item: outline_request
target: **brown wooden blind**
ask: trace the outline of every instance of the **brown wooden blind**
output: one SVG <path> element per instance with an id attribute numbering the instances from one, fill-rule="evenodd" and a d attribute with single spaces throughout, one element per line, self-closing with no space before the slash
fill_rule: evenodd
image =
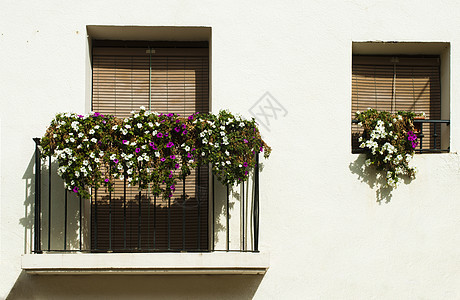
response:
<path id="1" fill-rule="evenodd" d="M 209 83 L 208 48 L 122 48 L 98 47 L 93 49 L 93 95 L 92 110 L 121 117 L 128 117 L 133 109 L 138 112 L 140 105 L 161 113 L 175 113 L 187 116 L 195 112 L 209 112 Z M 176 184 L 176 191 L 170 202 L 159 197 L 155 198 L 149 191 L 143 191 L 140 200 L 137 187 L 126 187 L 126 198 L 124 182 L 120 180 L 111 194 L 103 190 L 97 191 L 97 199 L 93 191 L 92 208 L 92 250 L 133 251 L 159 251 L 208 250 L 208 181 L 209 174 L 207 168 L 202 167 L 199 178 L 197 169 L 189 175 L 185 183 L 185 199 L 183 192 L 183 182 Z M 171 220 L 168 226 L 168 213 Z M 141 219 L 140 234 L 138 230 Z M 141 208 L 139 214 L 139 199 Z"/>
<path id="2" fill-rule="evenodd" d="M 427 119 L 441 119 L 440 68 L 439 57 L 414 57 L 374 56 L 353 56 L 352 73 L 352 120 L 355 116 L 356 111 L 364 111 L 370 108 L 389 111 L 395 113 L 399 111 L 411 111 L 417 113 L 425 113 Z M 440 125 L 424 124 L 423 129 L 424 137 L 422 141 L 422 148 L 429 149 L 440 148 Z M 352 151 L 358 153 L 359 145 L 357 140 L 363 130 L 356 125 L 352 125 Z M 434 132 L 434 126 L 439 126 L 435 129 L 438 135 L 435 146 L 433 136 Z"/>

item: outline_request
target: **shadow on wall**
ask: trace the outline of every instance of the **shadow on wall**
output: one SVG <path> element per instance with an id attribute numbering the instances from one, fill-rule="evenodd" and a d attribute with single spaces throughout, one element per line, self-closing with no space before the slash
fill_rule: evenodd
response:
<path id="1" fill-rule="evenodd" d="M 51 249 L 60 249 L 64 248 L 64 237 L 66 234 L 66 245 L 68 249 L 77 249 L 79 245 L 79 203 L 78 198 L 72 193 L 68 193 L 67 221 L 67 231 L 64 236 L 64 224 L 65 204 L 63 200 L 65 191 L 63 181 L 56 171 L 59 166 L 57 162 L 53 160 L 50 165 L 48 159 L 42 160 L 41 169 L 41 224 L 42 250 L 48 250 L 48 244 Z M 24 253 L 28 253 L 32 252 L 33 242 L 34 215 L 35 203 L 35 155 L 32 154 L 30 161 L 23 176 L 25 184 L 24 217 L 19 220 L 19 224 L 23 225 L 25 232 Z M 50 191 L 49 181 L 53 182 Z"/>
<path id="2" fill-rule="evenodd" d="M 262 280 L 264 275 L 61 275 L 28 275 L 23 271 L 6 299 L 19 299 L 252 299 Z"/>
<path id="3" fill-rule="evenodd" d="M 358 175 L 358 179 L 362 182 L 366 183 L 371 188 L 376 190 L 376 202 L 381 203 L 383 202 L 388 203 L 391 201 L 393 188 L 385 186 L 386 181 L 384 172 L 379 172 L 374 169 L 376 168 L 369 168 L 365 166 L 365 162 L 366 156 L 361 154 L 357 156 L 357 159 L 353 162 L 349 164 L 349 168 L 352 173 Z M 404 184 L 408 184 L 413 180 L 407 177 L 403 177 Z"/>

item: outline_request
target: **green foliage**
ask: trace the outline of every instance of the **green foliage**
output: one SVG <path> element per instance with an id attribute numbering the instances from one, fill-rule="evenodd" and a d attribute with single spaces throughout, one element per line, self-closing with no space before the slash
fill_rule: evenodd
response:
<path id="1" fill-rule="evenodd" d="M 416 169 L 408 165 L 413 156 L 414 150 L 418 144 L 416 136 L 413 131 L 414 130 L 413 121 L 415 114 L 411 112 L 398 111 L 395 115 L 385 111 L 377 111 L 373 108 L 361 113 L 357 111 L 356 118 L 364 130 L 363 135 L 359 138 L 360 146 L 364 151 L 366 155 L 366 161 L 365 163 L 367 167 L 374 167 L 379 171 L 385 172 L 386 184 L 391 187 L 396 187 L 400 180 L 401 176 L 415 177 Z"/>
<path id="2" fill-rule="evenodd" d="M 112 191 L 116 180 L 127 180 L 129 185 L 137 185 L 141 188 L 146 188 L 149 183 L 152 193 L 166 198 L 172 196 L 177 182 L 191 173 L 191 169 L 210 164 L 214 173 L 223 184 L 236 184 L 247 179 L 250 171 L 255 165 L 255 153 L 263 152 L 267 159 L 271 150 L 262 139 L 254 119 L 247 120 L 223 110 L 218 115 L 197 113 L 185 118 L 172 114 L 156 114 L 142 108 L 138 113 L 133 112 L 132 117 L 121 119 L 96 113 L 86 116 L 67 113 L 56 115 L 40 143 L 44 156 L 53 155 L 59 162 L 58 174 L 64 179 L 66 188 L 86 198 L 90 197 L 89 188 L 105 187 Z"/>

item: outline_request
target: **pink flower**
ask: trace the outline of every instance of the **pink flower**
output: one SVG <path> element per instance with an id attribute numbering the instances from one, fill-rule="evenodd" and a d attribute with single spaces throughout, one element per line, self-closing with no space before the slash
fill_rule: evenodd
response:
<path id="1" fill-rule="evenodd" d="M 137 153 L 138 153 L 142 150 L 140 148 L 136 148 L 135 151 Z"/>
<path id="2" fill-rule="evenodd" d="M 185 130 L 181 133 L 185 135 L 189 132 L 186 130 Z"/>
<path id="3" fill-rule="evenodd" d="M 170 142 L 165 146 L 168 148 L 170 148 L 174 146 L 174 143 Z"/>
<path id="4" fill-rule="evenodd" d="M 159 138 L 161 138 L 163 136 L 161 132 L 159 132 L 159 134 L 158 132 L 156 136 Z"/>
<path id="5" fill-rule="evenodd" d="M 177 169 L 181 166 L 178 164 L 176 164 L 175 167 Z"/>
<path id="6" fill-rule="evenodd" d="M 175 160 L 174 159 L 176 158 L 175 155 L 171 155 L 170 158 L 171 159 Z"/>
<path id="7" fill-rule="evenodd" d="M 118 159 L 114 159 L 113 161 L 116 165 L 119 161 Z"/>
<path id="8" fill-rule="evenodd" d="M 166 161 L 166 157 L 165 159 L 164 157 L 160 159 L 162 162 Z"/>
<path id="9" fill-rule="evenodd" d="M 107 184 L 109 181 L 109 179 L 107 178 L 104 180 Z"/>
<path id="10" fill-rule="evenodd" d="M 75 193 L 78 193 L 79 189 L 79 188 L 75 186 L 73 189 L 74 194 Z"/>
<path id="11" fill-rule="evenodd" d="M 126 140 L 123 140 L 122 143 L 125 144 L 129 141 Z"/>
<path id="12" fill-rule="evenodd" d="M 248 167 L 248 163 L 246 162 L 244 162 L 243 165 L 244 167 Z"/>
<path id="13" fill-rule="evenodd" d="M 244 143 L 248 143 L 248 140 L 246 139 L 244 139 Z"/>

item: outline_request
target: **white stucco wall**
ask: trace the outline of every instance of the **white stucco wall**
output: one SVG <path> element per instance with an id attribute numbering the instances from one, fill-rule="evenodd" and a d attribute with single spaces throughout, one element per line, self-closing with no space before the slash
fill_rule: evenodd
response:
<path id="1" fill-rule="evenodd" d="M 457 154 L 460 149 L 460 90 L 456 83 L 460 81 L 460 20 L 460 5 L 454 1 L 282 1 L 105 1 L 3 1 L 0 12 L 0 149 L 0 298 L 73 299 L 78 295 L 96 299 L 136 296 L 135 298 L 174 298 L 341 299 L 460 299 L 460 158 Z M 54 113 L 69 111 L 84 113 L 88 110 L 88 57 L 86 25 L 193 26 L 212 27 L 212 106 L 214 111 L 224 108 L 250 117 L 249 109 L 268 90 L 289 112 L 261 130 L 273 152 L 261 175 L 261 249 L 270 253 L 270 268 L 266 275 L 202 276 L 34 276 L 21 273 L 21 256 L 27 249 L 29 215 L 34 144 L 31 138 L 42 136 Z M 413 163 L 420 169 L 417 179 L 395 190 L 390 201 L 378 203 L 376 193 L 355 171 L 354 164 L 363 158 L 350 152 L 351 69 L 352 41 L 396 41 L 450 42 L 450 68 L 451 154 L 417 155 Z"/>

